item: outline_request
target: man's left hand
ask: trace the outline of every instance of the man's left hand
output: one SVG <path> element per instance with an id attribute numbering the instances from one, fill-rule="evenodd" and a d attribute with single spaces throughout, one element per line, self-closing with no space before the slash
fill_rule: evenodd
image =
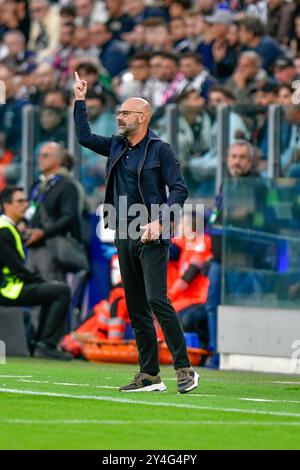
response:
<path id="1" fill-rule="evenodd" d="M 45 236 L 45 232 L 41 229 L 33 229 L 30 231 L 30 235 L 27 241 L 26 242 L 26 246 L 30 246 L 37 243 L 42 240 Z"/>
<path id="2" fill-rule="evenodd" d="M 154 221 L 150 223 L 149 223 L 144 226 L 141 226 L 141 229 L 145 230 L 141 238 L 141 243 L 146 243 L 154 240 L 158 240 L 160 235 L 162 231 L 162 226 L 159 221 Z"/>

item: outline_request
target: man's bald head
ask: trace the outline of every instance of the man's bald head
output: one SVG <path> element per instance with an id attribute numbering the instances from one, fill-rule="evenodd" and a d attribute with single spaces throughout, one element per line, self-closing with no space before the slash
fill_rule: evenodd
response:
<path id="1" fill-rule="evenodd" d="M 134 145 L 142 139 L 146 134 L 151 117 L 152 113 L 151 105 L 145 99 L 137 97 L 133 97 L 128 99 L 121 105 L 120 109 L 117 114 L 117 121 L 119 133 L 127 137 L 131 144 Z"/>
<path id="2" fill-rule="evenodd" d="M 121 109 L 125 109 L 129 110 L 138 111 L 142 113 L 144 113 L 147 118 L 148 123 L 149 123 L 152 115 L 152 109 L 150 103 L 146 100 L 142 98 L 137 97 L 133 97 L 128 99 L 122 104 Z"/>
<path id="3" fill-rule="evenodd" d="M 60 167 L 64 155 L 64 151 L 63 147 L 59 144 L 55 142 L 48 142 L 41 147 L 39 155 L 39 167 L 41 172 L 46 176 L 56 174 Z"/>

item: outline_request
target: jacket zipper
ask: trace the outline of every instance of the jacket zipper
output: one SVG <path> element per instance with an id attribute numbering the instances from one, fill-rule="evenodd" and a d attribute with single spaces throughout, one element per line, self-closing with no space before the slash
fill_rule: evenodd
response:
<path id="1" fill-rule="evenodd" d="M 146 147 L 144 153 L 143 158 L 138 168 L 138 187 L 142 200 L 147 212 L 148 217 L 148 221 L 152 222 L 151 221 L 151 219 L 142 193 L 140 185 L 140 178 L 141 170 L 144 164 L 146 157 L 149 144 L 153 139 L 151 139 L 147 142 Z"/>
<path id="2" fill-rule="evenodd" d="M 127 150 L 128 146 L 127 145 L 127 141 L 126 144 L 125 150 L 121 152 L 115 160 L 110 169 L 107 179 L 106 188 L 105 192 L 104 203 L 106 200 L 106 196 L 109 180 L 111 173 L 111 172 L 113 168 L 117 162 L 124 154 Z"/>

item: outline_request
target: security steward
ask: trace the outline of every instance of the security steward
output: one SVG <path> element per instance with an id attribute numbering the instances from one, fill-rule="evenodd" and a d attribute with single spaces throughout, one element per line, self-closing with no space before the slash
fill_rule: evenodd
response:
<path id="1" fill-rule="evenodd" d="M 28 201 L 21 187 L 13 186 L 7 186 L 0 195 L 1 213 L 0 220 L 0 305 L 8 307 L 13 306 L 41 306 L 39 322 L 32 352 L 34 356 L 64 360 L 68 360 L 72 358 L 70 354 L 62 351 L 58 344 L 64 332 L 64 327 L 70 302 L 70 291 L 67 285 L 61 282 L 47 282 L 38 274 L 30 272 L 24 265 L 25 257 L 21 235 L 17 227 L 24 217 L 25 212 L 28 207 Z"/>

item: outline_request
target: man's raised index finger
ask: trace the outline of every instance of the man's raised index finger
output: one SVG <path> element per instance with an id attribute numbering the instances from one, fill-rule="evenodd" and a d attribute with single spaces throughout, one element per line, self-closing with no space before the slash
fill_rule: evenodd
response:
<path id="1" fill-rule="evenodd" d="M 77 71 L 74 72 L 75 76 L 75 80 L 77 81 L 81 81 L 80 77 L 79 76 Z"/>

